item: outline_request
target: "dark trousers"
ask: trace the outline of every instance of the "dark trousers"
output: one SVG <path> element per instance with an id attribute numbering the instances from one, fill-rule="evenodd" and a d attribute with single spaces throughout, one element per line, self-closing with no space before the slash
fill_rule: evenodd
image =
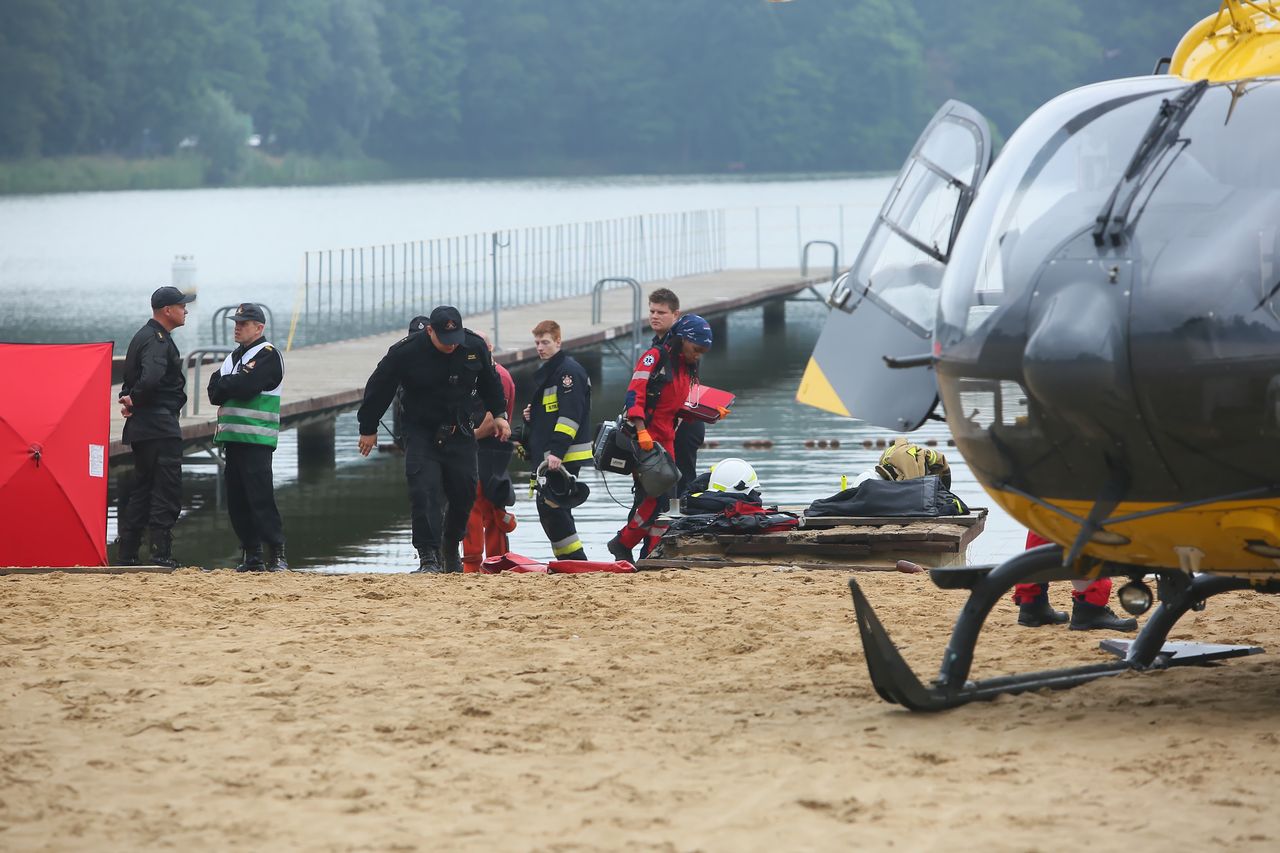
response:
<path id="1" fill-rule="evenodd" d="M 705 439 L 706 422 L 690 419 L 682 419 L 674 438 L 674 460 L 680 472 L 680 477 L 676 490 L 676 496 L 682 495 L 691 481 L 698 476 L 697 463 L 697 454 Z"/>
<path id="2" fill-rule="evenodd" d="M 413 544 L 418 551 L 438 550 L 443 542 L 458 543 L 464 539 L 471 510 L 475 500 L 478 482 L 476 442 L 473 437 L 456 434 L 439 447 L 434 440 L 434 431 L 412 424 L 405 424 L 403 435 L 405 446 L 405 468 L 411 507 Z"/>
<path id="3" fill-rule="evenodd" d="M 144 528 L 165 531 L 172 529 L 181 511 L 181 438 L 159 438 L 131 442 L 131 447 L 134 458 L 134 469 L 131 486 L 118 524 L 121 539 L 138 541 L 141 537 Z"/>
<path id="4" fill-rule="evenodd" d="M 284 545 L 282 520 L 274 498 L 272 463 L 274 449 L 268 446 L 237 442 L 225 442 L 224 446 L 228 512 L 232 526 L 243 548 L 253 550 L 264 544 Z"/>
<path id="5" fill-rule="evenodd" d="M 576 523 L 571 509 L 546 505 L 540 493 L 535 501 L 540 523 L 551 545 L 555 560 L 586 560 L 586 555 L 576 529 Z M 576 476 L 581 468 L 581 463 L 565 463 L 565 469 Z"/>

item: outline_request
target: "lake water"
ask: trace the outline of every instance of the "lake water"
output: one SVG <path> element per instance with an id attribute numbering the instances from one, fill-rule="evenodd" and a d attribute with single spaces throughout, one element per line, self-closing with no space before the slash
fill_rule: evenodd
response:
<path id="1" fill-rule="evenodd" d="M 593 221 L 639 214 L 722 208 L 733 213 L 728 218 L 729 267 L 797 266 L 802 241 L 829 240 L 845 247 L 842 258 L 857 250 L 892 180 L 843 176 L 744 180 L 645 177 L 570 180 L 434 181 L 330 187 L 122 192 L 0 198 L 0 339 L 18 341 L 114 340 L 122 346 L 149 314 L 148 296 L 158 285 L 169 284 L 174 256 L 194 256 L 199 297 L 187 326 L 174 336 L 183 350 L 208 341 L 212 309 L 248 300 L 268 303 L 278 320 L 290 316 L 301 280 L 305 251 L 378 245 L 526 227 Z M 816 265 L 830 264 L 829 255 L 814 254 Z"/>
<path id="2" fill-rule="evenodd" d="M 745 181 L 649 178 L 566 181 L 427 182 L 330 188 L 219 190 L 85 194 L 0 199 L 0 341 L 126 340 L 146 316 L 149 291 L 168 281 L 173 255 L 195 254 L 201 303 L 218 305 L 251 299 L 289 308 L 303 251 L 688 209 L 725 209 L 743 212 L 728 266 L 796 266 L 800 240 L 829 239 L 840 244 L 846 266 L 878 209 L 889 182 L 882 178 L 814 178 Z M 736 313 L 703 365 L 705 381 L 740 394 L 732 417 L 707 432 L 721 447 L 702 451 L 703 468 L 724 456 L 741 456 L 755 465 L 769 502 L 800 504 L 835 493 L 842 473 L 852 476 L 872 465 L 879 452 L 861 447 L 864 439 L 891 439 L 886 431 L 795 404 L 794 392 L 826 312 L 816 303 L 790 303 L 785 327 L 766 330 L 759 309 Z M 298 468 L 294 432 L 284 433 L 276 459 L 276 484 L 294 566 L 322 571 L 404 571 L 414 566 L 402 458 L 391 453 L 359 458 L 353 414 L 338 418 L 337 459 L 333 469 Z M 216 508 L 216 481 L 209 466 L 186 469 L 184 515 L 175 531 L 177 554 L 187 562 L 214 567 L 234 565 L 236 546 L 225 512 Z M 607 558 L 604 545 L 626 518 L 630 479 L 587 472 L 592 495 L 575 513 L 589 556 Z M 995 562 L 1021 549 L 1025 531 L 1002 511 L 993 509 L 985 531 L 969 549 L 971 562 Z M 512 549 L 537 559 L 551 558 L 527 490 L 520 487 Z M 617 414 L 631 367 L 606 355 L 602 383 L 594 391 L 594 421 Z M 992 506 L 953 447 L 949 452 L 956 492 L 973 506 Z M 933 423 L 914 435 L 946 442 L 946 426 Z M 805 449 L 806 439 L 839 439 L 840 450 Z M 744 440 L 773 439 L 772 450 L 744 450 Z M 184 350 L 204 323 L 196 322 L 179 334 Z M 115 537 L 114 508 L 108 522 L 108 538 Z M 761 246 L 755 247 L 755 222 L 761 222 Z"/>

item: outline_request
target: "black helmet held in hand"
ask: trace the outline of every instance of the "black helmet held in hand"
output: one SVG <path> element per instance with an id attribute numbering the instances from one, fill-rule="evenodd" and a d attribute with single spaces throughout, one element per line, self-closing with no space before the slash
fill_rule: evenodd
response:
<path id="1" fill-rule="evenodd" d="M 562 467 L 555 470 L 550 470 L 547 462 L 543 461 L 536 470 L 534 478 L 534 487 L 539 492 L 544 503 L 553 508 L 573 509 L 585 502 L 590 493 L 589 487 L 574 475 Z"/>

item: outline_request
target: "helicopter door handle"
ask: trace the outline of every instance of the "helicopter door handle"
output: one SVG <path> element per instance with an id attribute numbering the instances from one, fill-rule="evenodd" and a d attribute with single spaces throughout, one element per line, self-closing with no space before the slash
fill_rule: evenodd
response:
<path id="1" fill-rule="evenodd" d="M 883 356 L 881 357 L 889 369 L 903 369 L 919 367 L 931 366 L 935 359 L 933 353 L 925 353 L 923 354 L 899 357 Z"/>

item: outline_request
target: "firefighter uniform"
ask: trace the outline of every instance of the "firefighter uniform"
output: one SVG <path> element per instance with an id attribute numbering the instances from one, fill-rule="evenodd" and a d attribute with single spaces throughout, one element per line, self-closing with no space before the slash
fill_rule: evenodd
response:
<path id="1" fill-rule="evenodd" d="M 136 566 L 144 528 L 150 531 L 152 561 L 157 564 L 177 566 L 172 554 L 172 529 L 180 514 L 182 443 L 179 415 L 186 403 L 185 374 L 178 349 L 169 331 L 154 319 L 150 319 L 131 339 L 125 358 L 120 396 L 132 398 L 132 410 L 123 427 L 122 442 L 132 448 L 134 471 L 118 519 L 120 546 L 118 563 Z M 161 287 L 153 294 L 151 302 L 153 310 L 172 305 L 185 304 L 195 299 L 172 287 Z"/>
<path id="2" fill-rule="evenodd" d="M 576 476 L 584 461 L 591 459 L 591 444 L 589 430 L 591 383 L 585 369 L 572 357 L 562 350 L 542 364 L 534 375 L 534 396 L 530 406 L 531 416 L 527 426 L 525 442 L 528 459 L 535 469 L 550 454 L 561 459 L 566 470 Z M 549 506 L 539 493 L 536 504 L 540 522 L 551 544 L 555 558 L 562 560 L 585 560 L 586 556 L 578 534 L 571 508 Z"/>
<path id="3" fill-rule="evenodd" d="M 462 571 L 458 548 L 465 535 L 477 488 L 477 445 L 472 428 L 472 391 L 476 391 L 485 411 L 505 420 L 508 406 L 485 339 L 463 328 L 457 310 L 443 305 L 431 313 L 430 324 L 444 343 L 458 343 L 450 354 L 439 350 L 428 333 L 412 334 L 391 346 L 366 383 L 364 399 L 357 414 L 361 436 L 375 436 L 379 422 L 399 388 L 403 388 L 403 433 L 406 477 L 410 495 L 413 543 L 420 557 L 419 572 L 439 571 L 442 554 L 445 571 Z"/>
<path id="4" fill-rule="evenodd" d="M 209 401 L 218 406 L 215 440 L 224 451 L 228 514 L 243 551 L 239 571 L 287 570 L 282 520 L 274 498 L 272 464 L 280 427 L 280 407 L 283 378 L 283 361 L 278 349 L 262 338 L 237 347 L 210 378 L 207 388 Z M 268 549 L 268 559 L 263 561 L 262 550 L 264 543 Z"/>

